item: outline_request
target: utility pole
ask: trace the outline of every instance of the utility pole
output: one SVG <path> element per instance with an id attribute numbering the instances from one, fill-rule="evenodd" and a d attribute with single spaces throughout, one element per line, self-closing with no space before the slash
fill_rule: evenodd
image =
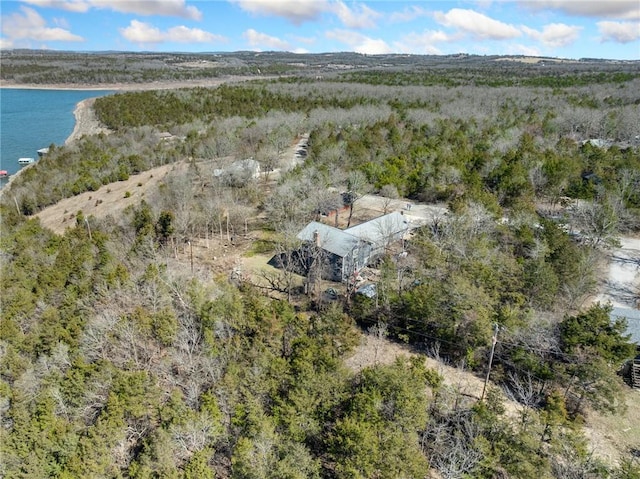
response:
<path id="1" fill-rule="evenodd" d="M 494 332 L 492 341 L 492 345 L 490 355 L 487 373 L 485 379 L 481 397 L 480 402 L 484 400 L 486 390 L 489 379 L 496 345 L 498 332 L 499 327 L 497 323 L 494 326 Z"/>

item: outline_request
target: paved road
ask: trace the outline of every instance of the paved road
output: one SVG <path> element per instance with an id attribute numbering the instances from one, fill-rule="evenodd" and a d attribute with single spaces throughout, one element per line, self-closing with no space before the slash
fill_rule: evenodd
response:
<path id="1" fill-rule="evenodd" d="M 602 291 L 598 298 L 601 303 L 610 302 L 614 308 L 612 312 L 613 317 L 625 317 L 629 323 L 628 330 L 635 342 L 640 343 L 640 314 L 638 292 L 640 288 L 640 239 L 634 238 L 621 238 L 621 247 L 611 251 L 611 260 L 609 264 L 608 276 L 602 283 Z"/>

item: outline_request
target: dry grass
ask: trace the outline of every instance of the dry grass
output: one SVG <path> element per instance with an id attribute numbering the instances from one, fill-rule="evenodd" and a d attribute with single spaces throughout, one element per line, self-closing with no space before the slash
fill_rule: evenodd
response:
<path id="1" fill-rule="evenodd" d="M 588 412 L 584 429 L 594 455 L 608 462 L 615 464 L 625 455 L 629 455 L 631 449 L 640 450 L 640 390 L 625 387 L 624 396 L 627 411 L 613 415 L 607 415 L 593 411 Z"/>
<path id="2" fill-rule="evenodd" d="M 587 414 L 584 430 L 592 454 L 610 464 L 617 465 L 624 454 L 629 454 L 630 449 L 640 450 L 640 391 L 626 388 L 624 395 L 627 407 L 625 412 L 614 415 L 606 415 L 592 411 Z M 345 361 L 347 366 L 355 372 L 377 364 L 390 364 L 400 357 L 411 357 L 417 354 L 410 347 L 368 334 L 363 334 L 359 345 L 351 356 Z M 454 388 L 462 395 L 473 400 L 480 398 L 484 381 L 469 371 L 448 365 L 429 357 L 425 358 L 426 366 L 438 372 L 444 379 L 444 384 Z M 506 415 L 513 420 L 518 420 L 523 406 L 503 396 Z"/>
<path id="3" fill-rule="evenodd" d="M 50 229 L 58 234 L 63 234 L 66 228 L 75 226 L 75 218 L 78 211 L 82 211 L 85 216 L 94 216 L 99 219 L 110 215 L 117 217 L 127 206 L 136 205 L 160 184 L 168 175 L 177 173 L 187 167 L 186 163 L 175 163 L 154 168 L 138 175 L 131 176 L 128 180 L 108 184 L 93 192 L 86 192 L 74 197 L 64 199 L 56 204 L 46 208 L 34 216 L 39 218 L 43 226 Z"/>

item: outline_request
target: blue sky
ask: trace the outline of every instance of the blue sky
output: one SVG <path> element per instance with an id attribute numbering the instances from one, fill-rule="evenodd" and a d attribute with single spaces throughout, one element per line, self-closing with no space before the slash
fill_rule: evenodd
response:
<path id="1" fill-rule="evenodd" d="M 352 1 L 330 0 L 43 0 L 0 0 L 1 29 L 0 48 L 41 48 L 62 50 L 99 51 L 107 50 L 204 52 L 249 50 L 260 51 L 282 50 L 305 53 L 348 51 L 370 54 L 391 53 L 436 54 L 464 53 L 486 55 L 538 55 L 565 58 L 581 58 L 640 59 L 640 0 L 510 0 L 408 1 L 400 0 Z"/>

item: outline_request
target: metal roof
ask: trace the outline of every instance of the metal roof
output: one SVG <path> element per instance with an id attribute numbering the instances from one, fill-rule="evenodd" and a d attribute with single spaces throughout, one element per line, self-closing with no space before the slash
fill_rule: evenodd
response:
<path id="1" fill-rule="evenodd" d="M 314 233 L 318 233 L 319 246 L 327 251 L 342 257 L 348 255 L 359 243 L 364 242 L 372 244 L 376 248 L 384 246 L 391 238 L 395 238 L 398 234 L 406 232 L 409 226 L 407 218 L 399 212 L 394 212 L 343 230 L 317 222 L 310 222 L 297 236 L 299 240 L 314 242 Z"/>
<path id="2" fill-rule="evenodd" d="M 347 256 L 361 241 L 359 238 L 343 230 L 317 222 L 310 222 L 297 236 L 299 240 L 312 242 L 315 240 L 314 236 L 317 231 L 319 246 L 323 249 L 341 257 Z"/>
<path id="3" fill-rule="evenodd" d="M 409 226 L 408 220 L 405 216 L 398 212 L 393 212 L 386 215 L 381 216 L 361 224 L 349 228 L 343 231 L 362 239 L 369 241 L 377 247 L 383 246 L 393 237 L 408 230 Z"/>

